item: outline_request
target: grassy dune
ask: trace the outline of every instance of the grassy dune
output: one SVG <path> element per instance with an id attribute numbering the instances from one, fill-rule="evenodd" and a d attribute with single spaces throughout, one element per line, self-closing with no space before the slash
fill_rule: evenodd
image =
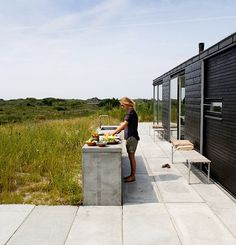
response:
<path id="1" fill-rule="evenodd" d="M 0 121 L 0 132 L 0 203 L 22 203 L 45 204 L 51 205 L 60 204 L 81 204 L 82 200 L 82 172 L 81 168 L 82 156 L 82 147 L 91 134 L 99 125 L 99 114 L 108 114 L 110 119 L 103 120 L 103 124 L 119 124 L 123 119 L 126 112 L 119 107 L 107 108 L 106 106 L 98 109 L 92 113 L 92 108 L 84 117 L 79 114 L 72 108 L 75 102 L 61 101 L 53 101 L 53 103 L 64 103 L 69 115 L 54 114 L 54 109 L 49 105 L 37 105 L 38 101 L 33 100 L 30 105 L 28 101 L 11 101 L 0 110 L 2 116 L 6 117 L 6 121 Z M 152 102 L 142 102 L 137 103 L 137 110 L 140 121 L 146 121 L 152 119 Z M 11 121 L 11 116 L 19 114 L 20 120 Z M 41 114 L 47 117 L 38 119 L 34 116 Z M 21 102 L 21 110 L 25 111 L 25 114 L 18 110 L 19 104 Z M 34 113 L 31 112 L 32 105 L 34 105 Z M 77 101 L 76 108 L 80 105 Z M 9 115 L 5 112 L 10 112 L 13 113 Z M 61 116 L 70 118 L 62 119 Z M 77 118 L 71 118 L 77 114 Z M 48 116 L 44 113 L 50 114 L 52 116 Z M 9 103 L 15 103 L 11 106 Z M 54 119 L 54 116 L 60 119 Z"/>
<path id="2" fill-rule="evenodd" d="M 23 203 L 46 204 L 80 204 L 82 200 L 81 165 L 81 149 L 86 139 L 90 137 L 90 133 L 98 126 L 96 118 L 91 116 L 83 118 L 75 119 L 47 121 L 40 123 L 11 124 L 0 127 L 0 203 Z"/>

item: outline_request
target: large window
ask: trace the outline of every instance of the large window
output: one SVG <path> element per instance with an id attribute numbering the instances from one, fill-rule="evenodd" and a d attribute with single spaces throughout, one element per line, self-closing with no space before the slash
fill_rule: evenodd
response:
<path id="1" fill-rule="evenodd" d="M 170 138 L 174 138 L 177 139 L 178 137 L 177 131 L 178 115 L 178 99 L 177 101 L 178 95 L 178 79 L 176 78 L 172 78 L 170 82 Z"/>
<path id="2" fill-rule="evenodd" d="M 159 85 L 158 86 L 158 91 L 157 106 L 157 123 L 160 124 L 162 123 L 162 103 L 163 105 L 162 98 L 162 84 L 161 84 Z"/>
<path id="3" fill-rule="evenodd" d="M 178 139 L 184 139 L 184 134 L 185 114 L 185 77 L 186 76 L 182 75 L 171 79 L 170 84 L 170 140 L 171 138 Z"/>
<path id="4" fill-rule="evenodd" d="M 205 116 L 208 117 L 218 119 L 222 119 L 222 98 L 205 98 L 204 108 L 205 112 Z"/>
<path id="5" fill-rule="evenodd" d="M 178 77 L 179 83 L 179 139 L 184 139 L 184 135 L 185 119 L 185 76 L 180 76 Z"/>
<path id="6" fill-rule="evenodd" d="M 159 124 L 163 123 L 162 122 L 162 103 L 163 105 L 162 100 L 162 84 L 161 84 L 154 86 L 154 123 Z"/>

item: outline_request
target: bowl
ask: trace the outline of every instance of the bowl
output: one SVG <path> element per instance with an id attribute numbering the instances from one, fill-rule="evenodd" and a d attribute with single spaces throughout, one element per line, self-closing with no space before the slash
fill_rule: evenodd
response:
<path id="1" fill-rule="evenodd" d="M 115 140 L 109 141 L 106 143 L 112 145 L 120 143 L 120 140 L 116 139 Z"/>
<path id="2" fill-rule="evenodd" d="M 98 141 L 97 146 L 101 147 L 105 147 L 106 145 L 107 144 L 103 142 L 99 142 Z"/>
<path id="3" fill-rule="evenodd" d="M 89 146 L 96 146 L 96 142 L 87 142 L 85 143 Z"/>

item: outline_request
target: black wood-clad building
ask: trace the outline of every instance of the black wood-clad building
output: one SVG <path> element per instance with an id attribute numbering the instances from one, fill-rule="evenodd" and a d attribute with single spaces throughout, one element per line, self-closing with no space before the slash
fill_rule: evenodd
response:
<path id="1" fill-rule="evenodd" d="M 211 172 L 211 178 L 220 184 L 236 197 L 236 32 L 204 51 L 204 44 L 199 43 L 199 54 L 195 56 L 159 77 L 153 80 L 154 112 L 154 122 L 158 123 L 162 122 L 165 132 L 166 141 L 172 138 L 181 139 L 187 139 L 194 143 L 195 149 L 197 150 L 212 161 Z"/>

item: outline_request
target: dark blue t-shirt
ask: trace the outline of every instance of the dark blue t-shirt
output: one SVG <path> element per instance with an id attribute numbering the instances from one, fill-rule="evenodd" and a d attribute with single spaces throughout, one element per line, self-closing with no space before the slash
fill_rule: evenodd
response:
<path id="1" fill-rule="evenodd" d="M 124 135 L 125 139 L 127 139 L 132 136 L 136 138 L 138 140 L 140 139 L 138 133 L 137 128 L 138 130 L 138 117 L 136 111 L 132 108 L 130 108 L 125 116 L 124 120 L 128 122 L 128 126 L 126 127 L 124 131 Z"/>

